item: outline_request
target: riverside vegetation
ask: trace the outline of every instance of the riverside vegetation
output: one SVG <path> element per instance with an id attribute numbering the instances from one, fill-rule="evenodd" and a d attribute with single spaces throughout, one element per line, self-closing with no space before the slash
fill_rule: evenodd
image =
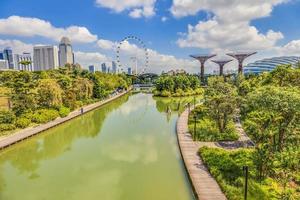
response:
<path id="1" fill-rule="evenodd" d="M 200 82 L 198 77 L 194 75 L 182 74 L 178 74 L 176 75 L 161 75 L 155 82 L 155 88 L 153 92 L 155 96 L 168 97 L 179 97 L 197 95 L 201 95 L 203 94 L 203 90 L 200 86 Z"/>
<path id="2" fill-rule="evenodd" d="M 11 133 L 13 129 L 21 128 L 25 128 L 32 125 L 46 123 L 59 117 L 65 117 L 73 110 L 82 106 L 96 102 L 105 98 L 114 91 L 118 89 L 127 89 L 131 84 L 131 79 L 127 78 L 125 74 L 106 74 L 98 72 L 94 73 L 90 73 L 86 70 L 82 70 L 79 65 L 67 65 L 64 67 L 54 70 L 36 72 L 20 71 L 4 71 L 0 72 L 0 88 L 1 96 L 11 97 L 11 109 L 0 109 L 0 135 Z"/>
<path id="3" fill-rule="evenodd" d="M 205 93 L 204 104 L 197 107 L 190 118 L 190 123 L 194 120 L 193 116 L 196 115 L 197 119 L 197 133 L 199 136 L 194 138 L 203 141 L 218 141 L 231 138 L 233 114 L 236 110 L 240 110 L 243 127 L 255 144 L 255 148 L 247 149 L 229 150 L 204 147 L 200 149 L 199 153 L 213 176 L 214 176 L 229 200 L 234 200 L 243 199 L 244 187 L 244 179 L 243 166 L 249 166 L 249 178 L 248 199 L 254 199 L 267 200 L 272 199 L 289 200 L 300 199 L 300 69 L 289 66 L 279 66 L 274 71 L 256 76 L 241 77 L 224 83 L 223 78 L 210 78 L 208 82 L 208 87 Z"/>

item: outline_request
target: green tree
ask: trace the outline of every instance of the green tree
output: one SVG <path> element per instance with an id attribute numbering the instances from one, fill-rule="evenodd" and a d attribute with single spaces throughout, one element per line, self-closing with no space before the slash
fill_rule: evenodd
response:
<path id="1" fill-rule="evenodd" d="M 207 109 L 209 114 L 211 118 L 215 120 L 221 133 L 224 133 L 230 120 L 232 120 L 233 116 L 234 113 L 237 108 L 237 92 L 234 86 L 233 86 L 228 83 L 226 83 L 222 77 L 212 77 L 208 79 L 208 86 L 205 92 L 204 96 L 205 100 L 205 104 L 208 109 Z"/>
<path id="2" fill-rule="evenodd" d="M 39 105 L 42 107 L 50 108 L 53 107 L 60 107 L 62 104 L 62 96 L 63 92 L 56 80 L 52 79 L 43 79 L 39 81 L 38 87 Z"/>

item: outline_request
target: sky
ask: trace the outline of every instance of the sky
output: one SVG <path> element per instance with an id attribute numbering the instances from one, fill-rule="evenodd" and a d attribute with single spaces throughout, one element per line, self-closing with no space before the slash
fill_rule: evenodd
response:
<path id="1" fill-rule="evenodd" d="M 190 73 L 199 72 L 199 63 L 188 56 L 193 54 L 215 53 L 219 55 L 214 59 L 225 59 L 228 52 L 243 52 L 258 51 L 256 55 L 246 60 L 246 64 L 262 58 L 285 55 L 300 55 L 300 28 L 299 24 L 300 12 L 300 0 L 294 0 L 149 0 L 25 0 L 0 0 L 0 50 L 8 46 L 13 48 L 14 53 L 32 52 L 33 46 L 43 44 L 58 45 L 61 37 L 66 36 L 71 39 L 75 54 L 75 61 L 86 67 L 92 64 L 99 69 L 102 62 L 109 62 L 116 60 L 116 50 L 120 41 L 127 36 L 132 35 L 141 39 L 147 47 L 149 55 L 149 65 L 146 71 L 158 73 L 172 69 L 184 69 Z M 145 65 L 145 51 L 137 41 L 127 41 L 120 44 L 120 61 L 123 68 L 134 65 L 130 59 L 135 55 L 138 59 L 140 69 Z M 206 72 L 212 72 L 218 68 L 212 62 L 208 62 Z M 236 62 L 227 65 L 225 70 L 234 70 L 238 67 Z"/>

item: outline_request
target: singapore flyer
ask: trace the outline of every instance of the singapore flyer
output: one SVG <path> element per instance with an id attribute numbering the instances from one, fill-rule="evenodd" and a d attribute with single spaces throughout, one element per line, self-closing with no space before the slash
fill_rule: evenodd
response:
<path id="1" fill-rule="evenodd" d="M 128 74 L 137 75 L 144 74 L 146 71 L 148 67 L 149 61 L 149 55 L 148 50 L 144 42 L 139 38 L 135 36 L 127 36 L 120 41 L 117 46 L 116 53 L 116 61 L 119 68 L 125 73 L 127 69 Z"/>

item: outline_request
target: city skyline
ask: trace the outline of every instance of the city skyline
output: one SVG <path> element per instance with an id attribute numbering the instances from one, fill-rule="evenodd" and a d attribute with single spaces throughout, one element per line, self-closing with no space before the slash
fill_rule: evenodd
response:
<path id="1" fill-rule="evenodd" d="M 215 53 L 222 55 L 217 59 L 223 59 L 225 53 L 242 50 L 247 51 L 258 51 L 258 54 L 252 57 L 245 64 L 252 62 L 261 58 L 283 55 L 299 55 L 300 49 L 300 32 L 295 19 L 300 15 L 296 12 L 300 7 L 299 1 L 294 0 L 286 1 L 282 0 L 257 2 L 247 1 L 231 1 L 226 5 L 216 0 L 211 3 L 204 1 L 188 1 L 183 5 L 181 1 L 167 1 L 159 2 L 154 0 L 149 2 L 139 1 L 132 3 L 125 1 L 114 3 L 103 0 L 81 2 L 77 0 L 70 5 L 66 2 L 51 1 L 35 2 L 31 1 L 25 2 L 4 0 L 0 9 L 0 48 L 11 47 L 18 53 L 27 52 L 33 45 L 42 44 L 47 45 L 57 44 L 64 35 L 71 38 L 73 45 L 76 61 L 86 67 L 104 62 L 110 62 L 115 60 L 114 48 L 117 42 L 128 35 L 133 34 L 142 38 L 149 49 L 149 58 L 150 71 L 158 72 L 181 68 L 191 72 L 198 72 L 199 64 L 187 55 L 198 53 Z M 138 50 L 134 44 L 126 44 L 125 51 L 129 52 Z M 217 65 L 208 62 L 209 66 L 207 70 L 211 72 L 218 69 Z M 81 13 L 80 17 L 67 11 L 80 9 Z M 237 68 L 237 63 L 232 62 L 227 69 Z M 225 10 L 230 10 L 233 14 L 228 14 Z M 54 8 L 59 10 L 53 14 Z M 238 9 L 245 9 L 242 13 Z M 252 8 L 253 12 L 246 12 Z"/>

